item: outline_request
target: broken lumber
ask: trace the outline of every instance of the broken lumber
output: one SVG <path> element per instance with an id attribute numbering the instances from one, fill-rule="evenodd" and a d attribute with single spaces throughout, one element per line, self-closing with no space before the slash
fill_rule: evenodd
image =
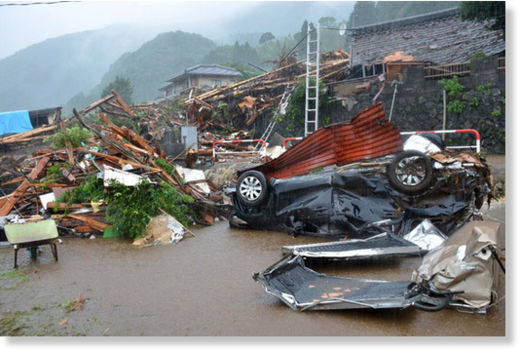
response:
<path id="1" fill-rule="evenodd" d="M 108 224 L 103 222 L 97 221 L 86 216 L 74 215 L 70 214 L 65 217 L 76 219 L 83 222 L 87 225 L 96 230 L 102 232 L 104 232 L 105 228 L 111 228 L 112 226 Z"/>
<path id="2" fill-rule="evenodd" d="M 45 157 L 40 160 L 28 175 L 26 176 L 27 179 L 23 181 L 12 194 L 8 195 L 0 209 L 0 216 L 7 216 L 12 209 L 16 203 L 24 194 L 30 186 L 30 182 L 28 179 L 33 179 L 37 178 L 40 173 L 44 168 L 49 161 L 51 157 Z"/>
<path id="3" fill-rule="evenodd" d="M 47 126 L 41 127 L 24 132 L 0 138 L 0 143 L 4 144 L 21 142 L 21 140 L 23 140 L 27 138 L 38 134 L 55 130 L 58 127 L 55 125 L 50 125 L 52 126 Z"/>

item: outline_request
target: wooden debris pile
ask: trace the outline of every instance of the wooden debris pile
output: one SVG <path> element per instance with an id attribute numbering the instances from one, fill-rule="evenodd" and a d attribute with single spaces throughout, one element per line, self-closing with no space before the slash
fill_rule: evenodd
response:
<path id="1" fill-rule="evenodd" d="M 41 141 L 51 134 L 57 129 L 57 125 L 46 125 L 48 126 L 43 126 L 24 132 L 10 135 L 0 138 L 0 145 L 11 146 L 17 145 L 15 146 L 19 147 L 23 144 L 33 143 L 37 141 Z"/>
<path id="2" fill-rule="evenodd" d="M 196 125 L 201 132 L 213 127 L 226 128 L 229 132 L 241 129 L 250 129 L 255 120 L 265 112 L 269 112 L 279 104 L 286 87 L 295 85 L 299 79 L 305 78 L 306 72 L 305 60 L 300 60 L 281 67 L 269 72 L 246 80 L 209 91 L 187 100 L 187 118 L 190 123 Z M 350 55 L 342 49 L 334 52 L 322 53 L 320 60 L 320 79 L 325 83 L 344 79 L 347 75 L 347 71 L 350 61 Z"/>
<path id="3" fill-rule="evenodd" d="M 208 180 L 199 176 L 197 180 L 190 179 L 184 173 L 190 172 L 172 164 L 158 144 L 150 142 L 126 126 L 118 126 L 111 121 L 108 116 L 134 117 L 134 113 L 114 90 L 112 95 L 94 103 L 80 112 L 74 111 L 74 117 L 93 135 L 87 142 L 75 147 L 68 143 L 62 148 L 37 150 L 32 157 L 15 160 L 7 156 L 2 157 L 0 168 L 0 217 L 17 215 L 23 218 L 39 218 L 52 213 L 59 226 L 74 230 L 79 233 L 102 232 L 109 226 L 103 212 L 97 212 L 106 205 L 91 203 L 68 204 L 56 202 L 57 198 L 65 192 L 79 186 L 88 178 L 106 176 L 107 170 L 134 178 L 145 178 L 153 183 L 164 183 L 175 188 L 179 193 L 191 196 L 195 200 L 190 205 L 194 212 L 194 220 L 203 224 L 211 224 L 216 216 L 225 216 L 224 203 L 230 201 Z M 101 108 L 98 117 L 102 123 L 88 123 L 85 114 L 96 108 Z"/>

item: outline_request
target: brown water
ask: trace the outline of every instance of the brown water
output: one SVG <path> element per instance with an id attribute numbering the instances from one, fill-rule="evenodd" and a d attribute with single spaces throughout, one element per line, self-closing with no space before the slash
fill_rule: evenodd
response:
<path id="1" fill-rule="evenodd" d="M 12 315 L 21 328 L 15 334 L 70 335 L 163 335 L 174 336 L 211 335 L 256 336 L 332 335 L 425 336 L 433 335 L 454 336 L 466 335 L 485 336 L 505 335 L 505 299 L 489 310 L 488 315 L 473 315 L 452 310 L 430 313 L 411 308 L 404 310 L 361 310 L 298 312 L 292 310 L 252 280 L 251 273 L 261 271 L 280 259 L 282 245 L 322 242 L 323 239 L 304 237 L 294 238 L 284 233 L 230 229 L 226 221 L 211 227 L 195 229 L 196 238 L 188 238 L 175 245 L 152 247 L 137 249 L 125 241 L 115 240 L 65 238 L 59 249 L 59 263 L 50 261 L 50 249 L 46 247 L 36 262 L 31 262 L 27 253 L 20 251 L 20 273 L 26 273 L 29 280 L 0 278 L 0 318 Z M 420 258 L 408 258 L 397 261 L 378 262 L 355 266 L 333 265 L 314 267 L 318 271 L 334 274 L 388 280 L 408 280 L 414 267 L 420 262 Z M 0 252 L 0 272 L 12 271 L 13 251 L 4 247 Z M 81 309 L 68 313 L 63 309 L 66 303 L 77 298 L 80 293 L 86 300 Z M 494 205 L 489 216 L 504 221 L 505 204 Z M 504 296 L 505 279 L 501 273 L 497 280 L 500 297 Z"/>

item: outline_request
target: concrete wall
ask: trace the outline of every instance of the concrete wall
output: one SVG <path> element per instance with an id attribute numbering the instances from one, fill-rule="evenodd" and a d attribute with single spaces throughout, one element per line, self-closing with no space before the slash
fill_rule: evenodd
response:
<path id="1" fill-rule="evenodd" d="M 447 112 L 447 129 L 457 129 L 470 128 L 478 130 L 481 134 L 483 151 L 490 153 L 505 153 L 505 73 L 497 71 L 497 56 L 480 59 L 476 59 L 471 62 L 471 75 L 459 78 L 459 83 L 464 86 L 463 95 L 460 100 L 464 107 L 462 113 Z M 438 80 L 424 80 L 424 67 L 408 67 L 403 72 L 403 85 L 399 86 L 393 113 L 392 122 L 398 127 L 400 131 L 441 129 L 443 112 L 443 89 Z M 348 121 L 359 111 L 373 104 L 373 98 L 379 89 L 374 84 L 368 92 L 348 97 L 342 97 L 342 108 L 336 109 L 332 115 L 332 122 Z M 386 114 L 389 115 L 394 90 L 388 82 L 377 100 L 383 103 Z M 448 145 L 453 144 L 474 144 L 474 138 L 469 136 L 465 138 L 451 138 L 447 141 Z M 333 87 L 333 91 L 340 92 L 341 90 Z M 461 135 L 446 135 L 447 138 Z"/>

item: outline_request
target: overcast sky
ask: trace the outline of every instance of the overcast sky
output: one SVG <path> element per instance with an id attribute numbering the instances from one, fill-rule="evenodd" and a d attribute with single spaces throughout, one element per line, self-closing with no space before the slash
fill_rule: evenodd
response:
<path id="1" fill-rule="evenodd" d="M 227 1 L 210 2 L 196 1 L 153 0 L 143 1 L 108 1 L 85 0 L 78 2 L 40 5 L 18 6 L 0 6 L 0 59 L 10 55 L 19 50 L 48 38 L 56 37 L 64 34 L 106 27 L 113 24 L 124 23 L 165 26 L 170 28 L 199 33 L 204 32 L 211 32 L 217 36 L 224 34 L 220 24 L 231 18 L 256 6 L 254 2 L 243 1 L 239 2 Z M 18 0 L 0 1 L 0 5 L 14 3 Z M 41 2 L 46 0 L 18 1 L 22 2 Z"/>

